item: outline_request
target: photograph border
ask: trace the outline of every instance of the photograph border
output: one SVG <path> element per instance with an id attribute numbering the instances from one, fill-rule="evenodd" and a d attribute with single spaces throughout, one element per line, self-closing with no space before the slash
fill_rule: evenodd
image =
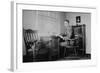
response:
<path id="1" fill-rule="evenodd" d="M 38 10 L 42 10 L 57 11 L 63 11 L 67 12 L 65 11 L 74 12 L 85 12 L 89 13 L 87 12 L 91 13 L 91 27 L 92 31 L 94 29 L 93 26 L 95 23 L 96 25 L 96 8 L 94 7 L 83 7 L 71 6 L 51 5 L 35 4 L 31 2 L 11 2 L 11 31 L 12 29 L 11 35 L 11 39 L 12 37 L 11 42 L 11 70 L 14 71 L 22 71 L 29 70 L 27 71 L 33 70 L 31 71 L 38 69 L 51 69 L 60 68 L 75 67 L 93 66 L 95 66 L 97 63 L 97 54 L 96 56 L 97 50 L 96 52 L 95 46 L 93 41 L 94 35 L 92 34 L 96 33 L 91 31 L 91 50 L 92 48 L 91 53 L 91 59 L 89 60 L 83 60 L 79 61 L 81 60 L 67 61 L 68 62 L 64 61 L 50 62 L 36 62 L 38 63 L 34 62 L 25 64 L 22 63 L 22 41 L 21 43 L 22 39 L 22 9 L 27 9 L 31 10 L 29 9 Z"/>

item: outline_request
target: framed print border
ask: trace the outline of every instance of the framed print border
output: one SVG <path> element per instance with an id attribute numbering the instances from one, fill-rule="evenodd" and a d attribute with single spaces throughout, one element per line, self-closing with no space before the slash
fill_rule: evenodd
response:
<path id="1" fill-rule="evenodd" d="M 77 61 L 79 60 L 71 61 L 66 61 L 68 62 L 64 61 L 50 62 L 44 62 L 32 63 L 34 64 L 30 63 L 26 63 L 28 64 L 22 63 L 22 11 L 23 9 L 32 10 L 43 10 L 58 11 L 62 11 L 67 12 L 65 11 L 72 12 L 84 12 L 91 13 L 91 29 L 93 29 L 93 25 L 96 24 L 96 8 L 94 7 L 81 7 L 69 6 L 53 5 L 48 5 L 36 4 L 32 3 L 18 2 L 11 2 L 11 15 L 12 13 L 11 20 L 11 27 L 12 31 L 11 34 L 12 32 L 11 37 L 12 41 L 11 42 L 12 46 L 11 44 L 11 70 L 15 71 L 26 70 L 30 70 L 31 67 L 31 70 L 39 69 L 56 68 L 72 67 L 90 66 L 92 66 L 96 65 L 97 61 L 95 60 L 97 59 L 96 56 L 97 56 L 96 54 L 96 50 L 93 42 L 91 42 L 91 60 L 83 60 Z M 91 41 L 93 41 L 93 33 L 91 32 L 92 33 L 91 36 Z"/>

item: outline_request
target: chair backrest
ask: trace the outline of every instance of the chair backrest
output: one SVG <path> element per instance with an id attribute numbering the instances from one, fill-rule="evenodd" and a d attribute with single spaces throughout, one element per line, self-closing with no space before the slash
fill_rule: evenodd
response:
<path id="1" fill-rule="evenodd" d="M 26 54 L 28 54 L 28 50 L 31 49 L 32 49 L 32 45 L 34 45 L 38 39 L 39 38 L 36 30 L 27 29 L 23 29 L 23 35 L 26 48 Z"/>

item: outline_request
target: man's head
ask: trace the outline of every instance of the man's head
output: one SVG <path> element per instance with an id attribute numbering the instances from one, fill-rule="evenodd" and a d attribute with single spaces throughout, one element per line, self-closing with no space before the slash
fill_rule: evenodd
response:
<path id="1" fill-rule="evenodd" d="M 64 26 L 67 27 L 69 24 L 69 20 L 65 20 L 64 22 Z"/>

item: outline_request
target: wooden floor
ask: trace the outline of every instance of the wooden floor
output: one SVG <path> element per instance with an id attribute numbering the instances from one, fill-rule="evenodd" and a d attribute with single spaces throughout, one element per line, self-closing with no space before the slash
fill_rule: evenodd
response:
<path id="1" fill-rule="evenodd" d="M 87 55 L 79 56 L 71 56 L 73 55 L 65 57 L 61 57 L 57 58 L 56 56 L 54 57 L 51 58 L 53 59 L 49 59 L 48 57 L 41 58 L 37 58 L 33 59 L 32 57 L 26 56 L 23 57 L 23 63 L 24 63 L 28 62 L 26 63 L 31 62 L 40 62 L 53 61 L 62 61 L 67 60 L 65 61 L 70 60 L 82 60 L 91 59 L 91 55 L 89 54 L 85 54 Z"/>

